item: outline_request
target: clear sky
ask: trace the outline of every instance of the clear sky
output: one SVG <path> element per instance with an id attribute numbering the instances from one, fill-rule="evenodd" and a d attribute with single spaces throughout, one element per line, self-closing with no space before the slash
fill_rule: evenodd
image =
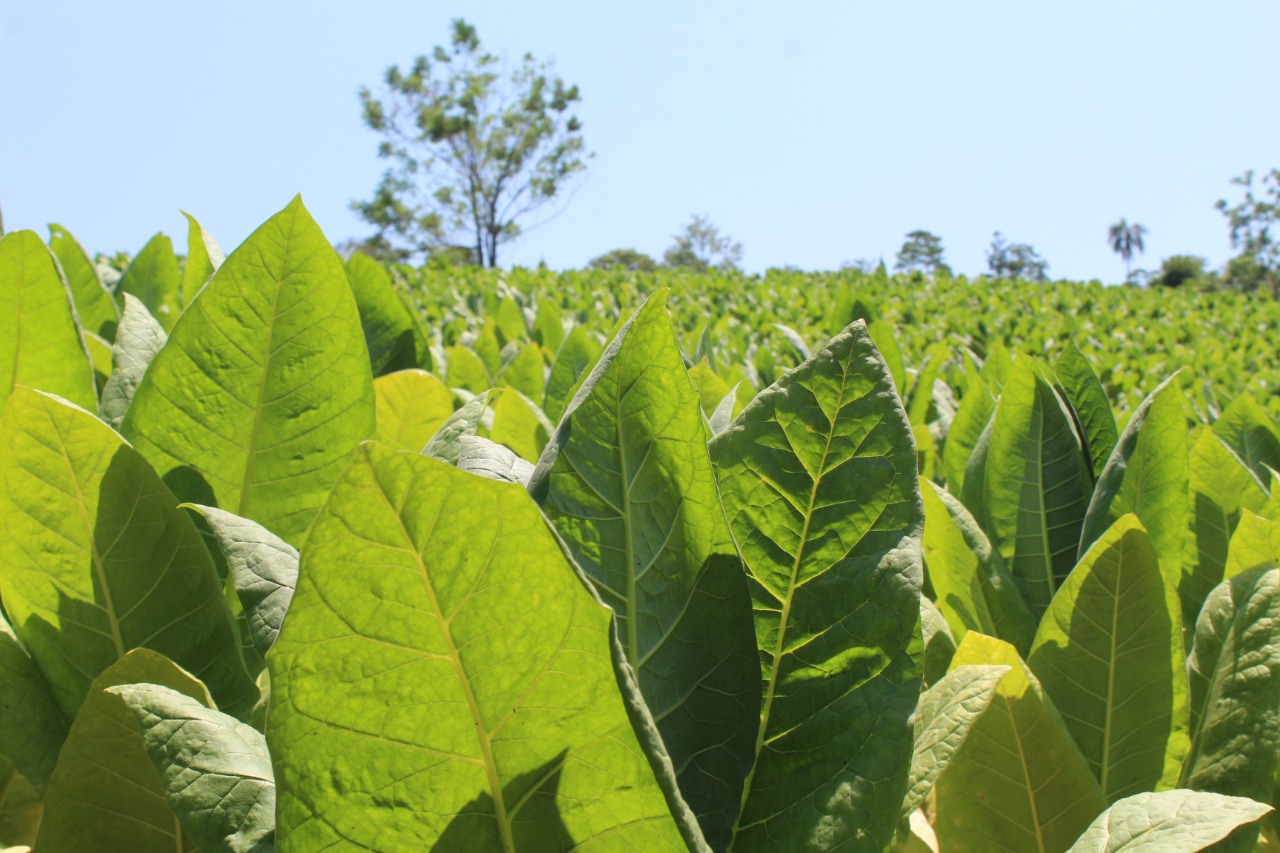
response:
<path id="1" fill-rule="evenodd" d="M 493 52 L 551 58 L 560 77 L 579 86 L 591 170 L 564 213 L 508 248 L 502 263 L 573 268 L 612 248 L 631 247 L 659 256 L 692 213 L 704 214 L 745 246 L 745 269 L 787 265 L 826 270 L 859 258 L 892 260 L 906 232 L 921 227 L 940 235 L 956 272 L 979 274 L 993 231 L 1035 246 L 1057 278 L 1120 280 L 1124 266 L 1106 245 L 1107 227 L 1124 216 L 1149 228 L 1144 269 L 1177 252 L 1202 255 L 1217 267 L 1231 255 L 1225 221 L 1213 202 L 1236 195 L 1233 175 L 1280 166 L 1280 104 L 1274 34 L 1280 30 L 1280 4 L 1273 0 L 1078 0 L 1074 2 L 778 2 L 403 2 L 64 2 L 54 5 L 0 1 L 0 203 L 7 229 L 66 225 L 90 251 L 137 250 L 159 229 L 185 242 L 182 208 L 197 216 L 228 251 L 298 192 L 329 237 L 335 241 L 369 233 L 347 205 L 371 193 L 385 164 L 376 157 L 377 136 L 362 126 L 356 90 L 448 38 L 450 18 L 465 16 Z"/>

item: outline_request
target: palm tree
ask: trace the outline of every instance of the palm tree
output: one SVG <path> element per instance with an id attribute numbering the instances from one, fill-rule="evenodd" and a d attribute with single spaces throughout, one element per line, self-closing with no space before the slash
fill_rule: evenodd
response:
<path id="1" fill-rule="evenodd" d="M 1112 225 L 1109 230 L 1108 242 L 1113 251 L 1120 255 L 1126 264 L 1126 283 L 1131 279 L 1130 265 L 1132 257 L 1135 251 L 1139 253 L 1144 251 L 1143 237 L 1148 231 L 1143 225 L 1136 223 L 1131 225 L 1123 218 L 1118 222 Z"/>

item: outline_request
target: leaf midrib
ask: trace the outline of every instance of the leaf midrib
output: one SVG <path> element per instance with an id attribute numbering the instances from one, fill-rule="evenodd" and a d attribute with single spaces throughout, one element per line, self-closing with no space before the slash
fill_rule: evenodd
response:
<path id="1" fill-rule="evenodd" d="M 1017 748 L 1019 762 L 1027 792 L 1027 799 L 1031 814 L 1033 832 L 1039 853 L 1045 853 L 1045 844 L 1036 801 L 1036 789 L 1030 777 L 1030 771 L 1022 741 L 1022 734 L 1019 728 L 1013 701 L 1010 697 L 1002 695 L 1010 721 L 1010 726 L 1013 732 L 1013 740 Z"/>
<path id="2" fill-rule="evenodd" d="M 471 715 L 494 807 L 495 819 L 504 851 L 511 853 L 516 851 L 504 795 L 495 760 L 490 736 L 467 674 L 462 664 L 457 644 L 453 638 L 451 621 L 442 608 L 421 555 L 405 525 L 404 520 L 381 485 L 371 460 L 364 458 L 374 482 L 379 483 L 377 491 L 394 517 L 405 542 L 410 546 L 406 550 L 412 554 L 423 581 L 423 585 L 436 616 L 441 635 L 448 648 L 448 654 Z M 433 530 L 446 508 L 443 502 L 432 525 Z"/>
<path id="3" fill-rule="evenodd" d="M 826 470 L 826 462 L 844 403 L 848 377 L 848 369 L 842 370 L 841 384 L 834 415 L 831 419 L 823 453 L 813 479 L 813 484 L 791 572 L 787 593 L 779 619 L 778 636 L 772 656 L 772 664 L 765 696 L 761 706 L 761 717 L 754 747 L 752 765 L 745 779 L 739 810 L 732 828 L 729 849 L 733 849 L 752 788 L 754 776 L 764 744 L 776 690 L 781 657 L 784 651 L 790 611 L 816 502 L 817 493 Z M 782 424 L 775 421 L 780 429 L 785 430 Z"/>

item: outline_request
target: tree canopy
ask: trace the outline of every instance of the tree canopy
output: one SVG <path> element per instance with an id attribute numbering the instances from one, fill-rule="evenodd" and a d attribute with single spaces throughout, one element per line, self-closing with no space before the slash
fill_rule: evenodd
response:
<path id="1" fill-rule="evenodd" d="M 928 274 L 932 274 L 946 267 L 941 239 L 927 230 L 916 230 L 906 234 L 906 240 L 896 256 L 895 269 L 899 271 L 919 270 Z"/>
<path id="2" fill-rule="evenodd" d="M 403 260 L 435 254 L 466 252 L 474 264 L 497 266 L 499 247 L 556 213 L 591 155 L 586 152 L 581 123 L 570 111 L 580 100 L 579 89 L 552 75 L 550 66 L 527 53 L 515 64 L 483 50 L 476 29 L 461 19 L 453 20 L 450 46 L 436 46 L 430 56 L 419 56 L 406 71 L 393 64 L 385 74 L 385 93 L 378 97 L 365 87 L 360 94 L 365 124 L 383 136 L 378 156 L 392 161 L 369 201 L 354 202 L 353 209 L 378 230 L 364 245 L 385 257 Z"/>
<path id="3" fill-rule="evenodd" d="M 721 235 L 718 228 L 705 216 L 694 215 L 683 231 L 673 236 L 674 244 L 663 253 L 666 266 L 705 271 L 714 267 L 723 270 L 735 270 L 742 258 L 743 245 L 726 235 Z"/>

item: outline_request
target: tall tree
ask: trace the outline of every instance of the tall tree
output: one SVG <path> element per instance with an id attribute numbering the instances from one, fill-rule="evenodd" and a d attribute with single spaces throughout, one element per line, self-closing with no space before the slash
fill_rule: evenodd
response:
<path id="1" fill-rule="evenodd" d="M 925 230 L 916 230 L 906 234 L 906 240 L 896 256 L 895 270 L 900 271 L 920 270 L 928 274 L 932 274 L 946 267 L 943 257 L 943 247 L 940 237 Z"/>
<path id="2" fill-rule="evenodd" d="M 1126 265 L 1126 283 L 1132 278 L 1131 268 L 1131 260 L 1134 253 L 1142 253 L 1144 249 L 1143 237 L 1147 233 L 1147 229 L 1142 225 L 1137 223 L 1129 224 L 1123 217 L 1120 221 L 1110 226 L 1108 234 L 1108 242 L 1113 251 L 1120 255 Z"/>
<path id="3" fill-rule="evenodd" d="M 1248 169 L 1243 176 L 1232 179 L 1232 183 L 1244 188 L 1245 196 L 1242 201 L 1230 206 L 1224 198 L 1214 205 L 1228 218 L 1232 246 L 1240 251 L 1240 255 L 1228 265 L 1228 277 L 1232 279 L 1262 279 L 1270 285 L 1274 297 L 1280 300 L 1280 242 L 1272 232 L 1272 228 L 1280 223 L 1280 169 L 1272 169 L 1261 181 L 1261 196 L 1255 196 L 1253 182 L 1254 172 Z"/>
<path id="4" fill-rule="evenodd" d="M 718 228 L 705 216 L 694 215 L 683 231 L 673 237 L 674 243 L 664 254 L 664 261 L 667 266 L 704 271 L 714 267 L 724 270 L 735 270 L 742 257 L 743 245 L 726 235 L 721 235 Z"/>
<path id="5" fill-rule="evenodd" d="M 365 87 L 360 92 L 365 124 L 383 136 L 378 155 L 392 161 L 370 200 L 353 203 L 353 209 L 378 230 L 364 245 L 385 256 L 402 259 L 434 253 L 456 254 L 461 248 L 475 264 L 497 266 L 499 247 L 558 211 L 576 177 L 585 171 L 587 158 L 579 121 L 569 110 L 580 100 L 579 89 L 550 74 L 550 66 L 527 53 L 509 71 L 507 62 L 483 50 L 475 28 L 461 19 L 453 20 L 450 46 L 436 46 L 430 57 L 420 55 L 406 72 L 392 65 L 385 75 L 385 98 L 376 97 Z"/>
<path id="6" fill-rule="evenodd" d="M 1023 243 L 1009 243 L 998 230 L 986 254 L 989 270 L 996 278 L 1021 278 L 1033 281 L 1042 282 L 1047 279 L 1048 262 L 1039 255 L 1031 244 Z"/>

